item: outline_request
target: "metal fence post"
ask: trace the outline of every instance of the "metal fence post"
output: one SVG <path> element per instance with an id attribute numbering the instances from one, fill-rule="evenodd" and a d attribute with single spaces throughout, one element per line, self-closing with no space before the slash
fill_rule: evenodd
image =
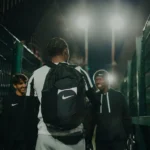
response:
<path id="1" fill-rule="evenodd" d="M 142 116 L 146 115 L 146 99 L 145 95 L 146 97 L 145 86 L 145 78 L 144 59 L 143 60 L 144 56 L 144 47 L 142 47 L 142 37 L 137 37 L 136 40 L 136 49 L 137 65 L 137 70 L 136 74 L 137 82 L 137 96 L 138 112 L 138 116 Z"/>
<path id="2" fill-rule="evenodd" d="M 13 69 L 12 73 L 14 74 L 19 73 L 21 73 L 22 69 L 22 65 L 23 51 L 23 44 L 20 42 L 16 42 L 16 44 L 13 54 Z"/>
<path id="3" fill-rule="evenodd" d="M 136 126 L 137 137 L 138 145 L 138 150 L 146 150 L 146 144 L 144 140 L 144 136 L 141 130 L 142 128 L 143 127 L 139 125 L 139 117 L 142 116 L 146 115 L 146 99 L 145 95 L 146 97 L 145 88 L 145 76 L 144 59 L 144 48 L 142 44 L 142 36 L 136 38 L 136 55 L 137 61 L 136 72 L 137 88 L 137 97 L 138 113 L 138 124 Z"/>
<path id="4" fill-rule="evenodd" d="M 127 66 L 127 102 L 129 109 L 131 115 L 132 115 L 132 111 L 131 113 L 132 109 L 130 103 L 130 99 L 131 95 L 130 97 L 131 93 L 131 68 L 132 70 L 131 65 L 131 60 L 129 60 Z"/>

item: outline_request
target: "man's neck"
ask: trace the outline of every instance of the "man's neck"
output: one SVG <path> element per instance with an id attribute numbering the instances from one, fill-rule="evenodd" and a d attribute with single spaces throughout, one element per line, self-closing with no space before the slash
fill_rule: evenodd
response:
<path id="1" fill-rule="evenodd" d="M 63 57 L 61 56 L 57 56 L 53 57 L 51 61 L 54 63 L 56 63 L 65 62 Z"/>
<path id="2" fill-rule="evenodd" d="M 23 94 L 18 91 L 16 91 L 16 95 L 19 96 L 23 96 Z"/>
<path id="3" fill-rule="evenodd" d="M 100 91 L 104 94 L 108 92 L 108 87 L 107 87 L 102 90 Z"/>

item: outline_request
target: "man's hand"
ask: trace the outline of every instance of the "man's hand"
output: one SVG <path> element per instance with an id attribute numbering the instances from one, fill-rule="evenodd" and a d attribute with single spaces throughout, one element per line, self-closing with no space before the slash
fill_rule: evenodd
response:
<path id="1" fill-rule="evenodd" d="M 93 150 L 93 144 L 92 143 L 88 143 L 86 146 L 86 150 Z"/>
<path id="2" fill-rule="evenodd" d="M 127 140 L 127 150 L 133 150 L 133 146 L 135 143 L 135 136 L 130 134 L 128 139 Z"/>

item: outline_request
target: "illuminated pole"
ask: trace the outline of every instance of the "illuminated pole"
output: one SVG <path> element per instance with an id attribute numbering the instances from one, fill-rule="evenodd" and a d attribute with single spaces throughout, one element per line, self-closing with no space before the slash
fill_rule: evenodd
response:
<path id="1" fill-rule="evenodd" d="M 84 36 L 85 40 L 84 38 L 85 42 L 85 69 L 88 73 L 88 27 L 85 27 L 85 38 Z"/>
<path id="2" fill-rule="evenodd" d="M 113 71 L 114 67 L 113 69 L 115 62 L 115 30 L 116 29 L 112 28 L 112 34 L 111 47 L 111 51 L 112 65 L 112 73 Z"/>
<path id="3" fill-rule="evenodd" d="M 84 61 L 85 65 L 85 69 L 88 73 L 88 29 L 89 21 L 87 17 L 85 16 L 80 16 L 77 22 L 78 26 L 84 30 L 84 42 L 85 46 L 84 47 L 85 53 L 85 57 Z"/>
<path id="4" fill-rule="evenodd" d="M 115 62 L 115 32 L 116 30 L 120 30 L 123 26 L 123 21 L 121 17 L 117 15 L 115 15 L 111 20 L 111 30 L 112 28 L 111 33 L 112 31 L 111 36 L 112 36 L 111 39 L 112 37 L 111 42 L 111 52 L 112 66 L 112 71 L 113 73 Z"/>

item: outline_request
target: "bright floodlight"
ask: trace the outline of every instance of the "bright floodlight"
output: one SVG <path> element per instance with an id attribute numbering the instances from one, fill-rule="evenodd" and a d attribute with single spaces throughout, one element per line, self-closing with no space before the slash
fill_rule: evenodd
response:
<path id="1" fill-rule="evenodd" d="M 116 80 L 116 79 L 115 75 L 111 74 L 109 74 L 108 79 L 110 85 L 114 84 Z"/>
<path id="2" fill-rule="evenodd" d="M 77 21 L 77 23 L 78 27 L 83 28 L 83 29 L 88 28 L 89 22 L 88 17 L 84 16 L 80 16 Z"/>
<path id="3" fill-rule="evenodd" d="M 111 22 L 111 27 L 114 29 L 118 30 L 122 28 L 123 28 L 124 24 L 124 23 L 123 19 L 119 16 L 115 15 L 117 16 L 115 16 L 112 18 L 110 24 Z"/>

